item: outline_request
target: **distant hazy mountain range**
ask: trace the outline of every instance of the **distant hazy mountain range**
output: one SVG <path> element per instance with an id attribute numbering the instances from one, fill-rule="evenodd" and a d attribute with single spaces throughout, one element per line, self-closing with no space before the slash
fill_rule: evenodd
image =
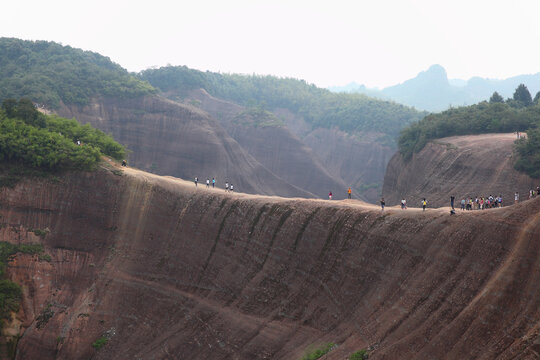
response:
<path id="1" fill-rule="evenodd" d="M 441 111 L 453 106 L 460 106 L 473 104 L 487 99 L 496 91 L 505 98 L 512 97 L 517 86 L 522 83 L 526 85 L 533 97 L 540 89 L 540 73 L 528 75 L 521 75 L 501 80 L 475 77 L 468 80 L 448 79 L 446 71 L 441 65 L 432 65 L 429 69 L 420 73 L 415 77 L 400 84 L 388 87 L 381 90 L 369 88 L 354 82 L 342 87 L 330 87 L 329 90 L 336 92 L 345 92 L 360 93 L 387 100 L 392 100 L 421 110 L 434 111 Z"/>

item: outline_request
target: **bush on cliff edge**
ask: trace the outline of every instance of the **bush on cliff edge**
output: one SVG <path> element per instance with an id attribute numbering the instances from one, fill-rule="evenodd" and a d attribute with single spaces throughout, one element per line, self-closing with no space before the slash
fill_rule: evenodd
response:
<path id="1" fill-rule="evenodd" d="M 75 119 L 69 120 L 58 117 L 41 114 L 29 100 L 24 99 L 18 100 L 8 99 L 3 102 L 0 111 L 0 162 L 21 165 L 47 171 L 68 170 L 72 169 L 85 170 L 92 169 L 100 160 L 102 154 L 118 159 L 125 157 L 125 149 L 108 135 L 88 125 L 81 125 Z M 79 140 L 81 145 L 76 144 Z"/>

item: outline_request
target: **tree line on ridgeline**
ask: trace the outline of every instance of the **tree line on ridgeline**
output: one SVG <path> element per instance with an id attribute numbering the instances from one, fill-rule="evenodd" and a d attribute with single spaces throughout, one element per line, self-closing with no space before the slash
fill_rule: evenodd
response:
<path id="1" fill-rule="evenodd" d="M 127 98 L 155 93 L 156 89 L 146 82 L 140 80 L 106 57 L 93 52 L 73 48 L 52 42 L 44 41 L 27 41 L 11 38 L 0 38 L 0 95 L 0 101 L 9 98 L 19 98 L 26 97 L 37 103 L 45 104 L 50 108 L 57 108 L 61 102 L 68 104 L 87 105 L 93 96 L 113 96 Z"/>
<path id="2" fill-rule="evenodd" d="M 536 178 L 540 177 L 540 91 L 533 99 L 525 84 L 520 84 L 516 89 L 512 97 L 504 100 L 496 91 L 488 101 L 484 101 L 474 105 L 448 109 L 440 113 L 427 115 L 420 121 L 412 124 L 402 130 L 398 140 L 399 151 L 406 161 L 410 159 L 415 152 L 419 152 L 431 140 L 450 136 L 492 133 L 526 132 L 527 136 L 517 140 L 515 144 L 515 150 L 518 156 L 515 165 L 516 169 L 525 172 L 531 176 Z"/>
<path id="3" fill-rule="evenodd" d="M 283 108 L 301 116 L 314 127 L 331 128 L 335 127 L 346 132 L 365 131 L 374 131 L 396 137 L 401 129 L 408 124 L 421 119 L 426 114 L 395 102 L 376 99 L 360 94 L 335 93 L 298 79 L 256 75 L 228 74 L 198 71 L 184 66 L 168 66 L 157 69 L 148 69 L 139 73 L 139 77 L 167 94 L 175 93 L 178 98 L 186 97 L 191 90 L 203 89 L 216 98 L 224 99 L 246 107 L 255 107 L 273 109 Z"/>

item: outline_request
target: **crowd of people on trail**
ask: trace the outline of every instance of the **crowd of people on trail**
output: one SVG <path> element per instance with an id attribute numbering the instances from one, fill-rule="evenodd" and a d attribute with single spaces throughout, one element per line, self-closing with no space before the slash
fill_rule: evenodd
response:
<path id="1" fill-rule="evenodd" d="M 493 208 L 498 208 L 503 207 L 503 199 L 502 195 L 496 196 L 490 195 L 488 197 L 478 196 L 473 199 L 472 197 L 465 197 L 461 199 L 460 204 L 460 208 L 462 211 L 475 210 L 481 210 Z M 530 199 L 536 197 L 540 192 L 540 186 L 535 189 L 530 189 L 528 198 Z M 518 203 L 520 199 L 519 192 L 515 192 L 514 197 L 514 203 Z M 455 198 L 454 196 L 451 196 L 451 206 L 452 210 L 455 210 L 454 206 Z"/>
<path id="2" fill-rule="evenodd" d="M 207 178 L 206 181 L 206 188 L 210 188 L 210 186 L 213 188 L 215 188 L 216 184 L 216 180 L 214 176 L 211 181 L 210 178 Z M 225 184 L 225 192 L 233 192 L 234 190 L 234 186 L 233 184 L 226 181 Z M 196 187 L 198 187 L 199 179 L 200 178 L 196 177 L 194 179 L 194 183 Z"/>
<path id="3" fill-rule="evenodd" d="M 482 196 L 477 196 L 473 199 L 472 197 L 463 197 L 459 203 L 461 211 L 480 210 L 503 207 L 503 195 L 495 196 L 490 195 L 486 197 Z M 528 198 L 530 199 L 540 195 L 540 186 L 535 189 L 530 189 Z M 215 188 L 216 180 L 214 176 L 211 181 L 210 178 L 206 178 L 206 188 Z M 455 214 L 455 196 L 450 196 L 450 204 L 451 208 L 450 212 L 451 216 Z M 234 188 L 233 184 L 226 181 L 225 184 L 225 192 L 234 192 Z M 407 202 L 405 198 L 402 198 L 400 202 L 400 206 L 402 210 L 407 210 Z M 428 202 L 424 197 L 420 203 L 423 212 L 427 209 Z M 383 196 L 380 200 L 381 211 L 384 211 L 386 203 Z M 519 193 L 515 191 L 514 198 L 514 203 L 519 203 Z M 348 199 L 352 199 L 352 190 L 349 186 L 347 193 Z M 194 182 L 196 187 L 198 187 L 199 178 L 195 177 Z M 332 200 L 333 196 L 332 191 L 329 191 L 328 196 L 329 200 Z M 126 163 L 124 159 L 122 166 L 126 166 Z"/>
<path id="4" fill-rule="evenodd" d="M 502 195 L 496 196 L 489 195 L 488 197 L 481 196 L 477 196 L 473 199 L 472 197 L 465 197 L 461 199 L 460 204 L 460 208 L 462 211 L 477 210 L 482 210 L 486 209 L 493 208 L 503 207 L 503 199 Z M 454 205 L 455 197 L 451 195 L 451 208 L 455 210 Z"/>

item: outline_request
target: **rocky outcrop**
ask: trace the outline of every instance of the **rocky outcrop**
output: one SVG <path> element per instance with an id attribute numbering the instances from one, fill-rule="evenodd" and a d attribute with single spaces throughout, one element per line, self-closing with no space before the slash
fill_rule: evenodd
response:
<path id="1" fill-rule="evenodd" d="M 235 188 L 243 192 L 287 196 L 313 197 L 315 195 L 288 183 L 274 174 L 245 152 L 239 144 L 227 134 L 224 129 L 204 112 L 192 106 L 184 105 L 156 96 L 150 96 L 136 99 L 96 98 L 89 106 L 64 106 L 57 112 L 62 116 L 70 118 L 75 117 L 79 122 L 87 123 L 108 133 L 130 150 L 130 165 L 161 175 L 170 175 L 193 180 L 197 176 L 201 182 L 215 177 L 220 188 L 224 187 L 226 181 L 234 184 Z"/>
<path id="2" fill-rule="evenodd" d="M 430 142 L 419 152 L 414 154 L 410 161 L 404 161 L 400 154 L 396 153 L 390 161 L 388 165 L 383 187 L 383 194 L 388 204 L 396 204 L 404 197 L 411 206 L 420 206 L 421 199 L 425 197 L 431 206 L 450 206 L 450 196 L 456 196 L 456 207 L 462 198 L 469 198 L 495 196 L 502 195 L 504 204 L 511 204 L 514 200 L 514 192 L 519 192 L 521 200 L 526 199 L 530 190 L 540 185 L 540 181 L 535 181 L 525 174 L 517 171 L 512 167 L 515 161 L 512 146 L 515 139 L 515 134 L 487 134 L 444 138 Z"/>
<path id="3" fill-rule="evenodd" d="M 49 229 L 45 238 L 39 238 L 52 258 L 50 264 L 19 255 L 9 266 L 10 277 L 23 285 L 25 299 L 21 315 L 25 328 L 18 346 L 16 359 L 124 359 L 128 358 L 157 359 L 183 358 L 196 359 L 299 359 L 309 346 L 331 342 L 339 345 L 325 358 L 342 359 L 359 349 L 370 348 L 370 359 L 454 359 L 533 358 L 539 354 L 540 244 L 540 198 L 502 209 L 448 215 L 446 210 L 422 211 L 389 209 L 383 213 L 374 206 L 348 201 L 299 200 L 238 194 L 196 187 L 191 183 L 132 170 L 102 169 L 93 173 L 69 174 L 58 179 L 24 180 L 14 188 L 0 191 L 1 221 L 13 228 Z M 3 241 L 28 241 L 12 232 L 3 233 Z M 45 313 L 48 320 L 37 327 L 36 315 Z M 98 350 L 91 346 L 99 338 L 105 344 Z"/>

